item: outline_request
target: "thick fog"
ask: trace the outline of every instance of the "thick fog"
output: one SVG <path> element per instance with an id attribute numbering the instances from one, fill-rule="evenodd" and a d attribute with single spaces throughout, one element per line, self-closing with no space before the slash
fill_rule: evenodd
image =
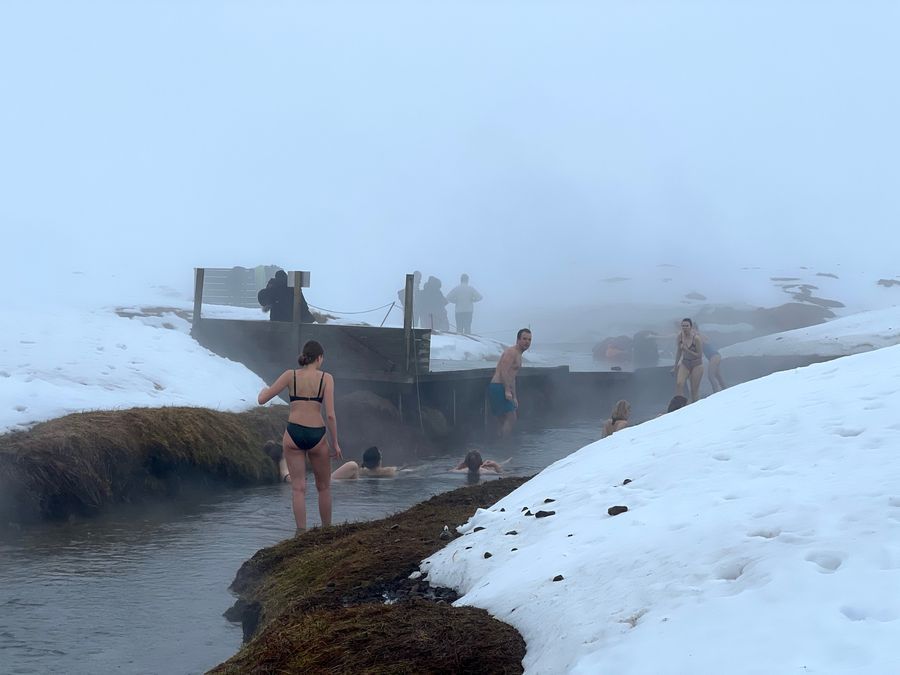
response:
<path id="1" fill-rule="evenodd" d="M 855 269 L 895 275 L 900 186 L 900 48 L 896 39 L 900 10 L 895 2 L 576 2 L 334 3 L 177 1 L 81 2 L 33 0 L 0 5 L 0 173 L 4 268 L 14 283 L 8 301 L 110 295 L 154 284 L 190 296 L 193 268 L 270 265 L 312 271 L 311 303 L 329 309 L 358 310 L 388 303 L 413 269 L 442 278 L 446 293 L 465 271 L 485 297 L 483 329 L 498 330 L 537 320 L 546 307 L 652 301 L 662 265 L 678 265 L 687 288 L 743 291 L 742 266 L 829 271 Z M 602 281 L 618 275 L 646 281 L 627 288 Z"/>

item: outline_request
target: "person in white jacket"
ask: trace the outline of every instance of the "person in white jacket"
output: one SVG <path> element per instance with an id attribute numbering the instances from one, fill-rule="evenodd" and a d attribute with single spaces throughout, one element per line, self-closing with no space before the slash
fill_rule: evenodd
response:
<path id="1" fill-rule="evenodd" d="M 446 297 L 449 302 L 455 304 L 455 315 L 457 332 L 461 334 L 470 334 L 474 307 L 474 303 L 482 300 L 481 294 L 473 287 L 469 285 L 469 278 L 467 274 L 462 274 L 460 280 L 460 284 L 450 291 Z"/>

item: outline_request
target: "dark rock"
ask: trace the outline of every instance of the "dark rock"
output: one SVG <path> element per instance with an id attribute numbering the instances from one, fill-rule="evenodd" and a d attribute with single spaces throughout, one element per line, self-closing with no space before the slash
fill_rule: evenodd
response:
<path id="1" fill-rule="evenodd" d="M 554 582 L 562 581 L 564 579 L 563 575 L 559 574 L 561 575 L 556 575 L 553 579 Z"/>
<path id="2" fill-rule="evenodd" d="M 476 532 L 484 530 L 485 528 L 481 526 L 478 526 L 473 529 L 473 532 Z"/>
<path id="3" fill-rule="evenodd" d="M 492 555 L 490 552 L 485 552 L 483 557 L 486 559 L 487 559 L 493 556 Z"/>
<path id="4" fill-rule="evenodd" d="M 506 532 L 505 535 L 516 535 L 519 533 L 515 530 L 513 530 Z"/>
<path id="5" fill-rule="evenodd" d="M 545 511 L 541 510 L 534 514 L 535 518 L 544 518 L 550 516 L 555 515 L 556 511 Z"/>
<path id="6" fill-rule="evenodd" d="M 518 550 L 518 548 L 513 548 L 512 547 L 511 552 L 514 552 Z"/>
<path id="7" fill-rule="evenodd" d="M 499 511 L 501 512 L 505 512 L 505 508 L 501 507 Z"/>
<path id="8" fill-rule="evenodd" d="M 611 516 L 615 516 L 628 511 L 628 506 L 617 505 L 609 508 L 607 513 Z"/>
<path id="9" fill-rule="evenodd" d="M 631 483 L 633 481 L 630 479 L 625 479 L 622 484 L 625 485 L 627 485 Z"/>
<path id="10" fill-rule="evenodd" d="M 526 516 L 531 516 L 535 515 L 529 510 L 525 510 L 527 511 L 523 514 Z"/>
<path id="11" fill-rule="evenodd" d="M 557 501 L 553 498 L 545 498 L 544 502 L 542 503 L 551 503 L 555 501 Z"/>

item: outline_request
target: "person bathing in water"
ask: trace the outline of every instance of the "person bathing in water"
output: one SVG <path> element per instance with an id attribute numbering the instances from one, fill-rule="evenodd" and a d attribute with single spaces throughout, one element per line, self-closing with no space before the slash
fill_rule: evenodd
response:
<path id="1" fill-rule="evenodd" d="M 691 318 L 684 318 L 681 323 L 681 330 L 678 335 L 676 346 L 675 366 L 672 372 L 676 374 L 676 395 L 684 395 L 684 384 L 690 378 L 691 402 L 696 402 L 699 398 L 699 391 L 703 374 L 702 355 L 703 345 L 701 337 L 695 332 Z"/>
<path id="2" fill-rule="evenodd" d="M 332 525 L 332 500 L 330 488 L 331 470 L 328 435 L 335 455 L 339 460 L 343 456 L 338 440 L 334 407 L 334 381 L 331 374 L 320 371 L 325 355 L 322 347 L 317 341 L 307 341 L 298 360 L 301 369 L 286 370 L 272 385 L 261 390 L 257 401 L 262 406 L 287 388 L 290 402 L 288 423 L 282 441 L 284 456 L 292 481 L 292 505 L 298 533 L 306 530 L 306 461 L 309 460 L 315 479 L 322 527 Z"/>
<path id="3" fill-rule="evenodd" d="M 290 475 L 284 455 L 282 445 L 273 440 L 265 442 L 263 452 L 278 466 L 280 479 L 283 482 L 291 482 Z"/>
<path id="4" fill-rule="evenodd" d="M 612 410 L 611 416 L 604 424 L 602 438 L 608 437 L 617 431 L 627 427 L 629 423 L 628 419 L 631 411 L 631 407 L 628 401 L 624 400 L 619 400 Z"/>
<path id="5" fill-rule="evenodd" d="M 493 460 L 484 460 L 478 450 L 470 450 L 463 459 L 452 471 L 460 472 L 465 471 L 472 475 L 477 475 L 484 473 L 500 474 L 503 470 L 501 465 L 511 461 L 508 459 L 501 464 Z"/>
<path id="6" fill-rule="evenodd" d="M 518 401 L 516 391 L 516 376 L 522 365 L 522 356 L 526 350 L 530 348 L 532 340 L 532 333 L 528 328 L 518 330 L 516 344 L 504 350 L 497 365 L 493 376 L 488 386 L 488 399 L 492 413 L 498 419 L 498 431 L 500 438 L 509 435 L 517 418 Z"/>
<path id="7" fill-rule="evenodd" d="M 352 479 L 356 479 L 362 477 L 396 477 L 399 468 L 395 466 L 382 466 L 382 455 L 379 449 L 375 446 L 371 446 L 364 451 L 361 465 L 352 460 L 348 461 L 333 472 L 331 478 L 335 480 Z"/>

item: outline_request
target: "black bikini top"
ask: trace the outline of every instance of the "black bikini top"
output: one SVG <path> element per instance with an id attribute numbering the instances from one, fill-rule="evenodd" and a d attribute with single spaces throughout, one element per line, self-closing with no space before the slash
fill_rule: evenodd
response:
<path id="1" fill-rule="evenodd" d="M 299 401 L 312 401 L 322 403 L 323 399 L 323 387 L 324 373 L 323 371 L 318 390 L 317 395 L 313 397 L 290 395 L 290 402 Z M 294 382 L 294 386 L 293 388 L 295 395 L 297 391 L 296 374 L 296 368 L 293 372 Z"/>

